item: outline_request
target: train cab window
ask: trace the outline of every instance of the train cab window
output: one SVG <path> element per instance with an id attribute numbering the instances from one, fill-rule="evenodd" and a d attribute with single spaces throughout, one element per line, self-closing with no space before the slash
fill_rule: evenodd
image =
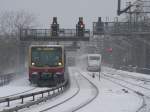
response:
<path id="1" fill-rule="evenodd" d="M 49 66 L 51 67 L 56 66 L 60 66 L 60 64 L 59 64 L 62 60 L 62 48 L 47 48 L 41 49 L 37 48 L 33 48 L 31 54 L 32 58 L 31 59 L 31 64 L 32 62 L 36 63 L 33 65 L 39 67 Z"/>

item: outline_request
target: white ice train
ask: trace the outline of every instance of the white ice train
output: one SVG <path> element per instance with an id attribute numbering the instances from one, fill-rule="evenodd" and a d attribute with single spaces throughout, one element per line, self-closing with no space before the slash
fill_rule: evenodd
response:
<path id="1" fill-rule="evenodd" d="M 96 72 L 101 71 L 101 54 L 88 54 L 87 59 L 87 70 L 89 71 Z"/>

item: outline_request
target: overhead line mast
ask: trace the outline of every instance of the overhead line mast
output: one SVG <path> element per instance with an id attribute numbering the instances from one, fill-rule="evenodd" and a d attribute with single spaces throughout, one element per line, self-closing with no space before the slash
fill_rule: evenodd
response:
<path id="1" fill-rule="evenodd" d="M 118 7 L 117 14 L 120 15 L 123 13 L 127 13 L 127 11 L 134 5 L 129 4 L 129 6 L 122 10 L 121 9 L 121 0 L 118 0 Z"/>

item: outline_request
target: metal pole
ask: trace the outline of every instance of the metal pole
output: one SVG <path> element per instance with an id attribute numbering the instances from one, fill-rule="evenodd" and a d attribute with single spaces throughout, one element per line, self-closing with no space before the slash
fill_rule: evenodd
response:
<path id="1" fill-rule="evenodd" d="M 120 15 L 121 9 L 121 0 L 118 0 L 118 5 L 117 14 Z"/>
<path id="2" fill-rule="evenodd" d="M 101 58 L 100 56 L 99 68 L 99 80 L 100 82 L 100 78 L 101 66 Z"/>
<path id="3" fill-rule="evenodd" d="M 99 82 L 100 80 L 100 72 L 101 70 L 99 68 Z"/>

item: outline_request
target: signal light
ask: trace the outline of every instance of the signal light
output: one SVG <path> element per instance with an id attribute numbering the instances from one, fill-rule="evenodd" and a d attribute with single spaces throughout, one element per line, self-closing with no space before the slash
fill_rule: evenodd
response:
<path id="1" fill-rule="evenodd" d="M 102 20 L 100 16 L 98 19 L 98 22 L 96 24 L 96 28 L 95 28 L 97 33 L 102 34 L 104 33 L 104 22 L 103 24 Z"/>
<path id="2" fill-rule="evenodd" d="M 53 17 L 53 23 L 51 24 L 57 24 L 57 17 Z"/>
<path id="3" fill-rule="evenodd" d="M 83 22 L 83 18 L 81 17 L 79 17 L 79 20 L 77 25 L 76 26 L 76 30 L 77 36 L 84 36 L 84 34 L 85 26 Z"/>
<path id="4" fill-rule="evenodd" d="M 112 48 L 108 48 L 107 50 L 108 52 L 112 52 Z"/>
<path id="5" fill-rule="evenodd" d="M 85 26 L 82 24 L 79 26 L 82 28 Z"/>

